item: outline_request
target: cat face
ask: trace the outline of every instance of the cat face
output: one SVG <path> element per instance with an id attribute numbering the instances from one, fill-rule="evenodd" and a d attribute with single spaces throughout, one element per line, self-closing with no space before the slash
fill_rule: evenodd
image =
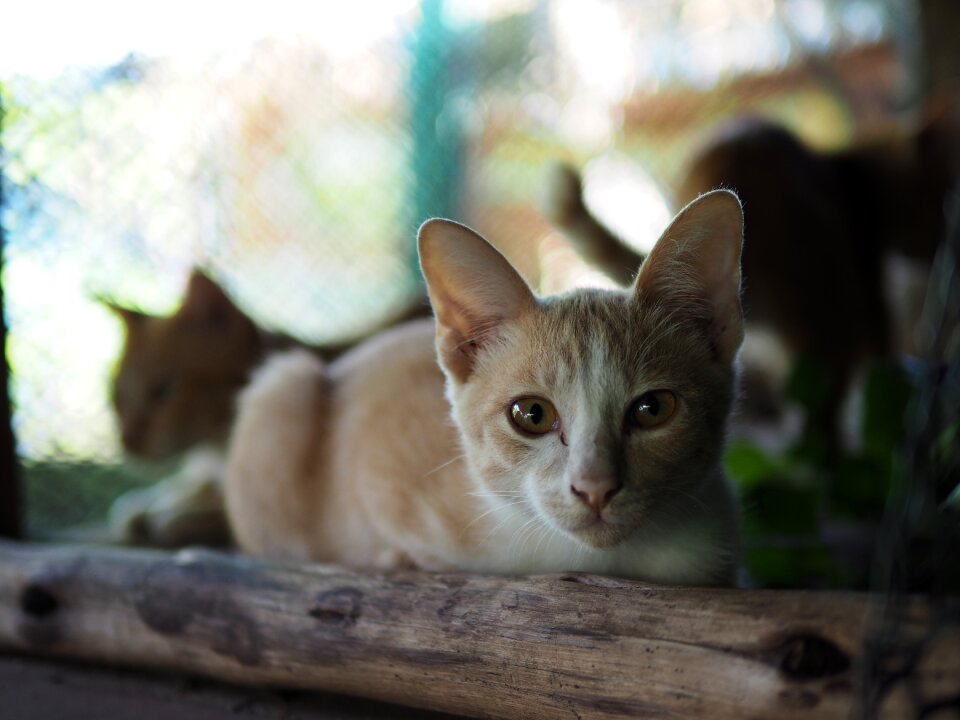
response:
<path id="1" fill-rule="evenodd" d="M 218 442 L 224 439 L 233 418 L 235 396 L 247 381 L 249 373 L 259 356 L 259 339 L 256 327 L 230 301 L 218 286 L 199 272 L 193 272 L 181 308 L 169 317 L 152 316 L 110 305 L 124 322 L 126 333 L 124 348 L 115 376 L 112 397 L 125 449 L 134 455 L 153 460 L 166 459 L 202 442 Z"/>
<path id="2" fill-rule="evenodd" d="M 738 287 L 741 228 L 739 203 L 731 193 L 721 192 L 704 196 L 682 212 L 664 234 L 629 291 L 579 291 L 539 301 L 501 255 L 472 231 L 446 221 L 431 221 L 420 231 L 421 260 L 436 313 L 439 358 L 448 379 L 447 391 L 474 477 L 488 496 L 516 508 L 590 548 L 612 548 L 640 530 L 652 531 L 671 520 L 672 501 L 681 496 L 694 496 L 718 465 L 735 379 L 734 359 L 743 335 Z"/>

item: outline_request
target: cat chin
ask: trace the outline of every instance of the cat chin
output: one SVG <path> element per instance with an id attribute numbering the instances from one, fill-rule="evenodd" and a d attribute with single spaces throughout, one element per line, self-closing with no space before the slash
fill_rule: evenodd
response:
<path id="1" fill-rule="evenodd" d="M 591 518 L 590 519 L 576 524 L 571 527 L 560 526 L 566 534 L 578 543 L 593 550 L 604 550 L 613 548 L 625 541 L 633 532 L 634 528 L 626 525 L 612 523 L 608 521 Z"/>

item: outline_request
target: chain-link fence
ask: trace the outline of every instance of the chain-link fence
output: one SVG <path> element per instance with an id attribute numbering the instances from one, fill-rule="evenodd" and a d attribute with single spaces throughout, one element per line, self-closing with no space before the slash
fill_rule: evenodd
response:
<path id="1" fill-rule="evenodd" d="M 207 268 L 255 321 L 313 343 L 357 336 L 421 293 L 413 242 L 416 225 L 430 215 L 448 215 L 471 224 L 500 246 L 534 285 L 551 291 L 594 279 L 541 214 L 541 196 L 550 164 L 564 159 L 584 168 L 588 203 L 617 231 L 636 245 L 650 245 L 671 213 L 671 188 L 696 147 L 725 119 L 752 112 L 782 121 L 817 149 L 840 148 L 865 128 L 908 110 L 915 95 L 912 3 L 865 0 L 636 1 L 500 0 L 482 3 L 424 0 L 419 3 L 274 4 L 267 20 L 215 2 L 191 9 L 192 20 L 158 19 L 152 34 L 110 5 L 98 21 L 89 9 L 75 22 L 98 29 L 86 47 L 39 41 L 29 49 L 18 36 L 41 36 L 55 17 L 11 5 L 0 14 L 9 41 L 0 70 L 5 118 L 2 130 L 6 244 L 4 275 L 16 434 L 26 474 L 28 529 L 35 537 L 97 519 L 122 489 L 152 481 L 171 468 L 124 461 L 109 403 L 110 372 L 121 348 L 122 326 L 94 297 L 103 295 L 155 314 L 175 309 L 192 266 Z"/>

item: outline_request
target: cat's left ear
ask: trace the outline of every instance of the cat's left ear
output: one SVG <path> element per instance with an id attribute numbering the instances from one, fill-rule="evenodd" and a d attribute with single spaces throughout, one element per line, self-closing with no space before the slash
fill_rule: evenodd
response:
<path id="1" fill-rule="evenodd" d="M 421 267 L 436 318 L 438 347 L 442 364 L 462 382 L 472 374 L 477 352 L 495 336 L 501 323 L 516 318 L 537 307 L 537 300 L 525 281 L 502 254 L 481 236 L 469 228 L 449 220 L 433 219 L 424 223 L 417 234 Z"/>
<path id="2" fill-rule="evenodd" d="M 95 299 L 119 318 L 123 323 L 126 331 L 128 335 L 136 331 L 147 323 L 151 318 L 151 316 L 136 310 L 122 306 L 107 297 L 97 295 Z"/>
<path id="3" fill-rule="evenodd" d="M 741 205 L 736 195 L 728 190 L 717 190 L 702 195 L 681 210 L 665 231 L 642 266 L 634 285 L 636 295 L 663 304 L 674 311 L 678 317 L 702 326 L 718 360 L 724 363 L 732 362 L 743 340 L 743 323 L 740 296 L 741 283 L 740 260 L 743 237 L 743 217 Z"/>

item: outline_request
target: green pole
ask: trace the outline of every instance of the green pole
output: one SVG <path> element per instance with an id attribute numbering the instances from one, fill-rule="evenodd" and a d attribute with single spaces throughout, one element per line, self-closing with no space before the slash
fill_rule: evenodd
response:
<path id="1" fill-rule="evenodd" d="M 463 165 L 463 134 L 452 100 L 456 88 L 454 75 L 457 58 L 454 52 L 454 38 L 445 18 L 443 0 L 421 0 L 421 19 L 413 41 L 409 86 L 411 151 L 410 166 L 410 225 L 416 227 L 430 217 L 441 216 L 456 219 L 460 213 L 460 196 Z"/>

